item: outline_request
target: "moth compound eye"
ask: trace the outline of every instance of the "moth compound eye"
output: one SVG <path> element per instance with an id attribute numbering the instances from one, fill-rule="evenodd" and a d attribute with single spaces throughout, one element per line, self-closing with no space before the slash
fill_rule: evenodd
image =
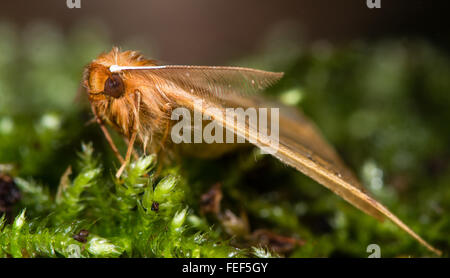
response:
<path id="1" fill-rule="evenodd" d="M 112 97 L 117 98 L 121 97 L 124 93 L 124 84 L 122 79 L 119 74 L 115 73 L 114 72 L 106 81 L 104 87 L 104 94 L 108 95 Z"/>

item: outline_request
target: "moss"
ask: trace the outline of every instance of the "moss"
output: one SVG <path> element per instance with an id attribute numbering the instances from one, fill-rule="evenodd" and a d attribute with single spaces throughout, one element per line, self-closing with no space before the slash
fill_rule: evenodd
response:
<path id="1" fill-rule="evenodd" d="M 157 182 L 153 182 L 154 156 L 143 157 L 131 164 L 120 181 L 107 176 L 102 176 L 102 167 L 93 161 L 92 146 L 84 145 L 80 163 L 84 167 L 69 184 L 61 184 L 60 197 L 55 197 L 42 193 L 41 186 L 22 180 L 18 183 L 23 195 L 27 197 L 36 197 L 40 200 L 45 200 L 46 208 L 39 208 L 40 215 L 44 211 L 48 212 L 47 216 L 43 216 L 28 220 L 24 209 L 11 225 L 6 225 L 2 219 L 2 230 L 0 243 L 2 256 L 25 257 L 59 256 L 98 257 L 138 256 L 143 257 L 231 257 L 240 256 L 242 251 L 217 241 L 206 233 L 195 231 L 190 225 L 185 223 L 188 215 L 193 215 L 184 201 L 183 183 L 179 177 L 170 174 Z M 25 198 L 20 206 L 33 208 L 36 203 L 35 198 Z M 87 235 L 83 241 L 76 236 L 82 229 Z M 159 202 L 158 210 L 152 209 L 152 203 Z"/>
<path id="2" fill-rule="evenodd" d="M 273 257 L 280 256 L 303 257 L 367 257 L 366 247 L 373 243 L 380 245 L 382 257 L 403 256 L 432 256 L 426 250 L 390 223 L 379 223 L 355 209 L 307 177 L 283 165 L 271 157 L 248 149 L 211 161 L 184 158 L 175 164 L 163 168 L 159 177 L 155 176 L 157 159 L 154 155 L 144 156 L 130 164 L 122 180 L 113 179 L 117 163 L 96 125 L 86 125 L 90 118 L 83 94 L 75 97 L 83 65 L 111 46 L 109 39 L 94 27 L 75 29 L 65 36 L 51 25 L 38 24 L 39 36 L 21 36 L 9 24 L 0 23 L 0 171 L 12 176 L 22 195 L 21 201 L 14 206 L 15 220 L 10 224 L 4 216 L 0 225 L 0 257 Z M 368 44 L 360 42 L 346 46 L 318 45 L 291 52 L 281 44 L 234 63 L 287 72 L 282 81 L 268 92 L 268 96 L 303 109 L 315 122 L 372 193 L 426 239 L 444 251 L 444 257 L 449 252 L 450 156 L 448 145 L 450 138 L 450 98 L 450 62 L 447 54 L 427 42 L 391 40 Z M 278 254 L 256 241 L 227 234 L 227 230 L 218 219 L 201 213 L 200 197 L 219 181 L 222 185 L 222 209 L 248 218 L 250 232 L 264 228 L 281 235 L 304 240 L 305 244 L 292 247 L 289 252 Z M 80 230 L 88 230 L 88 236 L 81 236 Z"/>

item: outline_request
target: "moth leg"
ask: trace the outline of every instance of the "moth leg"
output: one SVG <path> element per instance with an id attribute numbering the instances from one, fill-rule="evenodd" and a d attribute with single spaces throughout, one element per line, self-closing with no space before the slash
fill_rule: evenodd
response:
<path id="1" fill-rule="evenodd" d="M 163 164 L 162 163 L 158 163 L 157 168 L 155 172 L 155 177 L 157 178 L 159 177 L 161 173 L 163 168 Z"/>
<path id="2" fill-rule="evenodd" d="M 96 117 L 94 117 L 88 121 L 83 125 L 88 126 L 92 124 L 97 122 L 97 121 Z"/>
<path id="3" fill-rule="evenodd" d="M 147 135 L 144 137 L 143 144 L 143 153 L 145 157 L 147 154 L 147 146 L 149 139 Z"/>
<path id="4" fill-rule="evenodd" d="M 160 154 L 158 153 L 163 149 L 168 137 L 170 126 L 170 118 L 168 118 L 166 122 L 166 125 L 164 133 L 159 145 L 159 147 L 156 152 L 156 154 Z M 172 107 L 170 103 L 168 103 L 165 105 L 165 109 L 168 115 L 169 114 L 170 114 L 172 110 Z"/>
<path id="5" fill-rule="evenodd" d="M 119 152 L 118 149 L 114 143 L 108 131 L 100 117 L 99 117 L 95 108 L 93 104 L 91 102 L 91 110 L 93 111 L 95 118 L 101 129 L 106 139 L 114 153 L 116 157 L 119 161 L 120 163 L 124 163 L 125 160 L 123 158 Z"/>
<path id="6" fill-rule="evenodd" d="M 168 120 L 167 122 L 164 134 L 160 142 L 160 145 L 156 153 L 158 154 L 164 147 L 165 143 L 167 140 L 169 132 L 170 124 L 170 123 Z"/>
<path id="7" fill-rule="evenodd" d="M 120 178 L 120 177 L 129 161 L 133 152 L 134 143 L 137 135 L 139 123 L 139 109 L 141 100 L 141 96 L 139 92 L 136 92 L 137 98 L 137 110 L 135 113 L 135 119 L 133 127 L 133 131 L 130 139 L 128 145 L 126 156 L 124 161 L 119 169 L 116 174 L 116 178 Z"/>
<path id="8" fill-rule="evenodd" d="M 132 154 L 135 159 L 135 160 L 139 159 L 139 156 L 136 150 L 134 148 L 132 151 Z M 130 140 L 124 136 L 123 139 L 128 146 L 130 142 Z"/>
<path id="9" fill-rule="evenodd" d="M 130 160 L 131 156 L 133 152 L 134 143 L 136 138 L 137 132 L 137 130 L 133 130 L 133 132 L 131 138 L 129 142 L 125 159 L 125 161 L 124 161 L 119 169 L 116 174 L 116 178 L 120 178 L 120 177 L 126 166 Z"/>

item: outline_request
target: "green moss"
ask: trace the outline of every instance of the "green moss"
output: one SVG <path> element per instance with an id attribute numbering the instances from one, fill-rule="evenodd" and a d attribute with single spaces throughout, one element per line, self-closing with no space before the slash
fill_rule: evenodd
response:
<path id="1" fill-rule="evenodd" d="M 33 207 L 37 202 L 36 198 L 41 201 L 40 205 L 47 204 L 46 208 L 39 208 L 39 212 L 44 211 L 49 213 L 42 218 L 26 219 L 24 209 L 11 225 L 5 225 L 3 218 L 0 246 L 1 256 L 26 257 L 56 256 L 103 257 L 133 256 L 146 257 L 238 257 L 242 252 L 223 243 L 218 242 L 207 234 L 193 230 L 190 225 L 185 223 L 188 215 L 192 215 L 184 201 L 183 183 L 180 178 L 172 175 L 166 176 L 158 182 L 153 182 L 154 156 L 143 157 L 129 166 L 122 179 L 118 181 L 102 175 L 102 167 L 93 161 L 91 145 L 83 145 L 84 152 L 80 156 L 83 167 L 70 184 L 63 185 L 59 198 L 42 193 L 40 186 L 21 180 L 18 183 L 24 197 L 21 207 Z M 77 241 L 73 237 L 82 229 L 90 231 L 85 243 Z M 158 210 L 152 209 L 153 202 L 159 202 Z"/>

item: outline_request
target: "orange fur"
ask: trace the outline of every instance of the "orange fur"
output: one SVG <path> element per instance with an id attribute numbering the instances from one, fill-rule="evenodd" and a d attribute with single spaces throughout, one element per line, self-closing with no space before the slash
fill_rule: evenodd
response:
<path id="1" fill-rule="evenodd" d="M 115 47 L 108 53 L 103 53 L 90 64 L 86 67 L 84 77 L 84 84 L 87 90 L 90 102 L 94 105 L 99 116 L 107 123 L 113 126 L 115 129 L 128 138 L 131 136 L 135 124 L 137 127 L 138 142 L 145 143 L 146 138 L 153 141 L 148 145 L 150 150 L 156 149 L 156 143 L 163 135 L 170 119 L 165 105 L 171 101 L 158 88 L 148 86 L 148 76 L 137 74 L 131 74 L 127 72 L 121 72 L 120 74 L 125 86 L 125 93 L 123 97 L 117 98 L 112 98 L 102 94 L 105 82 L 111 75 L 109 68 L 112 65 L 127 66 L 151 66 L 156 65 L 155 61 L 144 59 L 142 55 L 134 51 L 129 51 L 121 52 Z M 137 91 L 141 93 L 141 97 L 139 122 L 135 123 L 136 116 L 138 109 L 135 99 Z M 158 79 L 153 81 L 157 83 Z"/>

